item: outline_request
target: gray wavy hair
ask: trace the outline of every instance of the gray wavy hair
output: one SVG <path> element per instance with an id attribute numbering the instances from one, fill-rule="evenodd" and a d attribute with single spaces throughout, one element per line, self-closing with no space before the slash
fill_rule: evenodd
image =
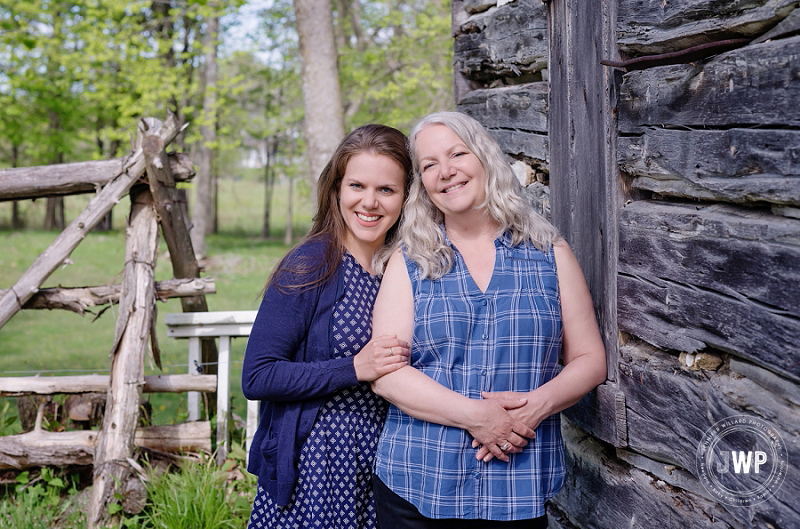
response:
<path id="1" fill-rule="evenodd" d="M 416 142 L 418 134 L 426 127 L 436 124 L 445 125 L 462 140 L 470 151 L 478 157 L 486 174 L 485 190 L 487 200 L 480 206 L 500 228 L 498 235 L 509 232 L 514 245 L 529 243 L 546 253 L 560 236 L 556 228 L 536 211 L 525 199 L 520 185 L 499 145 L 479 122 L 464 114 L 457 112 L 436 112 L 421 119 L 412 129 L 409 135 L 410 149 L 413 166 L 413 175 L 400 229 L 401 241 L 407 256 L 419 265 L 422 276 L 434 279 L 441 277 L 451 269 L 453 264 L 453 250 L 445 241 L 440 225 L 444 222 L 444 215 L 431 201 L 422 183 Z"/>

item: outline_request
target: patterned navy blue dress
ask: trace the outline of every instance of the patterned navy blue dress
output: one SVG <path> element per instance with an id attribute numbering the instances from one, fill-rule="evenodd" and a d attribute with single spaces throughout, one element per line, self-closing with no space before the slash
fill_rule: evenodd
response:
<path id="1" fill-rule="evenodd" d="M 296 529 L 313 528 L 336 529 L 371 529 L 376 527 L 376 521 L 371 483 L 372 467 L 377 441 L 385 418 L 387 403 L 371 391 L 367 382 L 334 393 L 321 407 L 315 424 L 301 451 L 299 462 L 299 477 L 290 504 L 280 509 L 259 485 L 248 529 Z M 343 259 L 344 294 L 334 309 L 332 321 L 333 357 L 338 358 L 355 355 L 371 339 L 372 310 L 380 281 L 366 272 L 350 254 L 346 253 Z"/>

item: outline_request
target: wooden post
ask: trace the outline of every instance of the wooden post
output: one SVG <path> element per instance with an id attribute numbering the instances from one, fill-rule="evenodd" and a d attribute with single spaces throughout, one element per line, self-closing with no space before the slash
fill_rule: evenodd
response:
<path id="1" fill-rule="evenodd" d="M 187 362 L 189 375 L 198 376 L 202 374 L 202 367 L 200 366 L 201 358 L 201 343 L 199 337 L 191 337 L 189 341 Z M 187 393 L 187 407 L 188 415 L 187 420 L 192 421 L 196 421 L 200 420 L 200 396 L 199 392 L 193 391 Z"/>
<path id="2" fill-rule="evenodd" d="M 218 465 L 222 464 L 226 458 L 229 450 L 228 431 L 228 417 L 230 405 L 229 401 L 230 355 L 230 347 L 231 337 L 226 335 L 220 337 L 218 373 L 217 402 L 216 461 Z"/>
<path id="3" fill-rule="evenodd" d="M 619 378 L 617 311 L 617 269 L 619 238 L 618 218 L 621 190 L 616 150 L 618 136 L 614 109 L 617 98 L 617 81 L 614 71 L 601 65 L 600 59 L 617 57 L 615 37 L 616 3 L 599 0 L 557 0 L 549 3 L 550 77 L 550 108 L 549 119 L 551 212 L 553 221 L 572 248 L 581 266 L 591 293 L 607 353 L 608 381 L 565 412 L 568 418 L 597 437 L 616 446 L 627 446 L 627 432 L 624 396 L 616 382 Z"/>
<path id="4" fill-rule="evenodd" d="M 88 524 L 90 529 L 106 524 L 111 520 L 107 507 L 115 500 L 115 495 L 133 476 L 127 460 L 133 456 L 135 434 L 139 413 L 139 404 L 144 382 L 144 362 L 155 304 L 155 290 L 154 271 L 157 255 L 158 228 L 156 214 L 152 201 L 152 196 L 147 188 L 135 188 L 131 190 L 132 205 L 127 234 L 126 255 L 121 299 L 112 355 L 111 380 L 102 429 L 98 436 L 94 462 L 94 483 L 89 507 Z"/>
<path id="5" fill-rule="evenodd" d="M 612 108 L 616 95 L 614 71 L 599 64 L 601 59 L 613 57 L 614 43 L 613 24 L 612 6 L 600 0 L 562 0 L 549 3 L 550 47 L 550 106 L 549 121 L 551 205 L 553 221 L 572 248 L 582 268 L 592 295 L 609 357 L 609 380 L 616 380 L 617 363 L 616 356 L 617 327 L 616 322 L 616 269 L 618 238 L 618 204 L 621 193 L 616 162 L 616 124 Z"/>
<path id="6" fill-rule="evenodd" d="M 142 145 L 146 160 L 148 181 L 160 222 L 162 234 L 167 245 L 173 270 L 173 276 L 178 279 L 199 279 L 201 271 L 197 260 L 188 228 L 189 222 L 181 205 L 173 174 L 164 149 L 164 143 L 158 136 L 148 135 L 143 137 Z M 215 340 L 207 338 L 201 340 L 200 358 L 196 359 L 204 367 L 200 373 L 192 370 L 194 366 L 190 365 L 190 372 L 197 374 L 216 374 L 218 355 Z M 182 312 L 208 312 L 206 297 L 202 294 L 197 296 L 181 298 Z M 199 407 L 197 413 L 193 412 L 193 406 L 199 406 L 199 395 L 196 394 L 189 399 L 198 404 L 189 406 L 190 420 L 199 420 Z M 214 401 L 210 398 L 208 406 L 209 416 L 214 414 Z M 153 128 L 157 128 L 158 124 L 153 120 L 148 123 Z"/>

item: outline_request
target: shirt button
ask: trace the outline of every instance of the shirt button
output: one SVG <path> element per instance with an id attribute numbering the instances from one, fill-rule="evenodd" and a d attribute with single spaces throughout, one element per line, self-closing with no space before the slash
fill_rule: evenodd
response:
<path id="1" fill-rule="evenodd" d="M 486 369 L 482 369 L 481 371 L 481 375 L 485 375 L 484 376 L 487 374 L 487 370 Z"/>
<path id="2" fill-rule="evenodd" d="M 484 333 L 481 335 L 482 339 L 486 339 L 488 338 L 488 334 L 486 333 Z"/>
<path id="3" fill-rule="evenodd" d="M 486 306 L 487 304 L 487 300 L 483 299 L 482 301 L 481 299 L 481 305 Z"/>

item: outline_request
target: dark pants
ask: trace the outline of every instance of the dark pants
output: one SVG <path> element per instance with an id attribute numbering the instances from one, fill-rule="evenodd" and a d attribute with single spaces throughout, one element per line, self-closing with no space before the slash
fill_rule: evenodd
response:
<path id="1" fill-rule="evenodd" d="M 410 503 L 389 489 L 377 476 L 373 475 L 373 489 L 378 525 L 378 529 L 521 529 L 546 529 L 548 524 L 546 515 L 539 518 L 513 521 L 497 521 L 477 519 L 433 519 L 425 517 Z"/>

